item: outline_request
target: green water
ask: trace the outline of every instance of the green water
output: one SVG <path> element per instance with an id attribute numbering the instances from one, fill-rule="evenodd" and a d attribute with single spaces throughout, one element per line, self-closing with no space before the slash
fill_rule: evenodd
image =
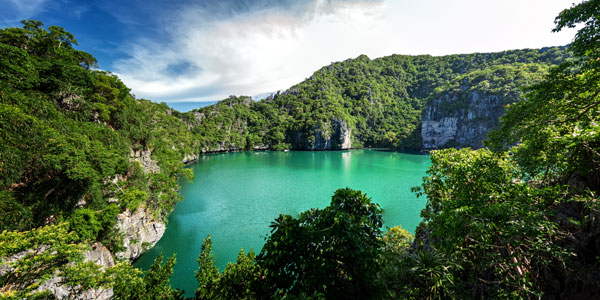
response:
<path id="1" fill-rule="evenodd" d="M 385 227 L 400 225 L 413 233 L 420 220 L 419 212 L 425 206 L 425 198 L 417 199 L 409 188 L 419 185 L 430 163 L 429 156 L 370 150 L 354 150 L 350 151 L 310 152 L 244 152 L 201 156 L 197 163 L 190 166 L 194 170 L 195 178 L 192 183 L 182 182 L 181 193 L 185 201 L 179 202 L 170 217 L 165 234 L 157 244 L 136 261 L 135 266 L 146 270 L 161 251 L 165 256 L 178 255 L 171 283 L 174 287 L 185 290 L 187 296 L 192 296 L 196 286 L 194 272 L 197 268 L 197 258 L 204 238 L 210 233 L 213 241 L 213 251 L 218 267 L 222 270 L 228 262 L 235 261 L 241 246 L 246 250 L 253 248 L 256 253 L 260 252 L 271 221 L 281 213 L 295 215 L 302 211 L 315 207 L 321 208 L 327 206 L 334 191 L 339 188 L 348 187 L 362 191 L 383 207 Z"/>

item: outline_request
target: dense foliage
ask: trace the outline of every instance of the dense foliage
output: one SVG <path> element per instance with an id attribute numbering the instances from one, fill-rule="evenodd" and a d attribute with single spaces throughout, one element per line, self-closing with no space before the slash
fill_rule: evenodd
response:
<path id="1" fill-rule="evenodd" d="M 458 297 L 530 298 L 540 296 L 546 291 L 556 294 L 557 282 L 565 283 L 567 270 L 571 267 L 572 250 L 565 247 L 564 240 L 565 236 L 552 216 L 554 209 L 565 194 L 560 185 L 541 187 L 521 180 L 522 174 L 517 165 L 503 153 L 494 153 L 488 150 L 473 151 L 468 149 L 456 150 L 441 150 L 432 155 L 432 166 L 423 185 L 428 198 L 428 205 L 422 213 L 424 223 L 421 229 L 430 232 L 429 239 L 434 248 L 460 268 L 448 270 L 456 280 L 451 293 Z"/>
<path id="2" fill-rule="evenodd" d="M 415 239 L 406 231 L 396 227 L 383 234 L 381 209 L 362 193 L 347 188 L 336 191 L 328 208 L 308 210 L 297 217 L 282 215 L 273 222 L 272 231 L 259 255 L 241 250 L 237 260 L 220 273 L 213 262 L 210 237 L 205 240 L 199 259 L 197 299 L 255 299 L 259 298 L 320 299 L 406 298 L 411 299 L 482 298 L 541 298 L 598 295 L 600 236 L 598 197 L 600 190 L 600 68 L 598 36 L 600 29 L 600 1 L 589 0 L 564 11 L 556 18 L 556 31 L 584 23 L 571 46 L 573 58 L 562 48 L 507 51 L 502 53 L 457 55 L 439 57 L 394 55 L 373 60 L 364 56 L 323 67 L 307 80 L 257 103 L 246 97 L 231 97 L 218 104 L 183 114 L 147 100 L 136 99 L 115 75 L 94 69 L 97 63 L 91 55 L 75 49 L 76 41 L 72 35 L 56 25 L 45 29 L 40 21 L 23 21 L 23 28 L 0 29 L 0 258 L 0 296 L 13 299 L 53 297 L 41 287 L 45 282 L 58 281 L 73 298 L 87 291 L 111 291 L 116 299 L 178 299 L 183 295 L 168 284 L 176 258 L 159 258 L 145 274 L 123 261 L 105 269 L 83 259 L 93 242 L 105 246 L 114 253 L 122 250 L 121 237 L 115 227 L 118 215 L 142 209 L 157 220 L 164 220 L 178 200 L 177 178 L 191 175 L 182 162 L 206 151 L 242 149 L 321 149 L 325 140 L 331 148 L 339 148 L 345 131 L 351 134 L 354 147 L 396 147 L 415 150 L 420 144 L 418 131 L 423 107 L 432 99 L 446 95 L 457 99 L 444 109 L 460 110 L 466 90 L 502 96 L 508 109 L 499 129 L 487 140 L 488 150 L 450 149 L 431 153 L 432 165 L 419 192 L 427 195 L 428 201 Z"/>
<path id="3" fill-rule="evenodd" d="M 434 93 L 454 92 L 460 95 L 463 89 L 495 90 L 488 83 L 502 81 L 509 87 L 499 90 L 510 96 L 507 100 L 508 113 L 501 119 L 501 126 L 486 143 L 490 149 L 447 149 L 431 152 L 432 165 L 421 187 L 414 189 L 428 198 L 414 242 L 399 229 L 390 230 L 378 243 L 367 244 L 374 256 L 361 254 L 362 264 L 377 266 L 376 256 L 384 267 L 362 271 L 360 275 L 379 290 L 371 297 L 414 299 L 518 299 L 595 298 L 599 296 L 600 212 L 598 195 L 600 191 L 600 68 L 598 36 L 600 29 L 600 0 L 582 2 L 562 12 L 556 19 L 556 31 L 584 22 L 571 47 L 575 57 L 552 68 L 544 77 L 530 81 L 526 74 L 541 67 L 529 64 L 518 64 L 471 71 L 439 87 Z M 345 254 L 353 252 L 342 246 L 330 253 L 327 246 L 346 236 L 358 234 L 355 250 L 366 251 L 360 239 L 368 237 L 373 226 L 346 226 L 330 240 L 325 236 L 339 224 L 351 222 L 362 215 L 344 214 L 345 207 L 333 204 L 325 209 L 345 218 L 331 220 L 331 215 L 308 211 L 298 217 L 282 216 L 273 224 L 274 228 L 255 264 L 265 272 L 266 283 L 261 277 L 256 280 L 265 291 L 277 291 L 276 297 L 295 298 L 352 298 L 362 294 L 349 283 L 344 290 L 327 294 L 340 286 L 336 279 L 356 279 L 345 267 Z M 522 98 L 513 91 L 533 83 Z"/>
<path id="4" fill-rule="evenodd" d="M 394 55 L 371 60 L 364 55 L 324 67 L 307 79 L 283 92 L 279 92 L 262 101 L 254 102 L 247 97 L 232 97 L 217 104 L 185 114 L 186 122 L 191 125 L 204 151 L 263 148 L 282 149 L 340 149 L 343 133 L 349 130 L 352 147 L 386 147 L 408 149 L 421 149 L 420 124 L 422 111 L 428 101 L 442 95 L 460 95 L 452 104 L 460 108 L 464 101 L 465 88 L 487 94 L 497 95 L 509 103 L 518 98 L 522 93 L 521 88 L 539 81 L 549 66 L 560 63 L 569 57 L 564 48 L 555 47 L 536 50 L 517 50 L 498 53 L 483 53 L 437 57 Z M 323 145 L 327 140 L 333 140 L 327 147 Z"/>
<path id="5" fill-rule="evenodd" d="M 110 229 L 115 215 L 125 208 L 133 209 L 143 206 L 155 211 L 157 217 L 165 217 L 179 197 L 176 192 L 176 176 L 182 172 L 182 159 L 186 153 L 185 146 L 193 144 L 187 128 L 180 120 L 173 116 L 167 106 L 133 98 L 128 89 L 117 77 L 108 73 L 89 69 L 96 64 L 93 57 L 72 47 L 77 43 L 71 34 L 58 27 L 51 26 L 46 30 L 39 21 L 24 21 L 24 28 L 9 28 L 0 30 L 0 48 L 2 52 L 0 67 L 1 84 L 0 101 L 0 167 L 2 171 L 0 178 L 0 199 L 4 213 L 0 225 L 0 229 L 23 230 L 65 219 L 83 239 L 102 239 L 102 233 Z M 133 153 L 149 149 L 159 169 L 148 172 Z"/>
<path id="6" fill-rule="evenodd" d="M 45 226 L 33 230 L 20 232 L 0 232 L 0 255 L 3 259 L 3 269 L 0 275 L 0 298 L 5 299 L 54 299 L 54 295 L 46 289 L 60 286 L 69 298 L 95 298 L 113 290 L 112 299 L 175 299 L 180 298 L 181 292 L 172 289 L 169 285 L 169 280 L 175 260 L 173 256 L 162 265 L 162 256 L 158 257 L 150 269 L 141 276 L 142 272 L 132 266 L 127 262 L 121 262 L 109 267 L 103 267 L 84 259 L 85 253 L 90 247 L 80 242 L 76 233 L 69 230 L 68 223 Z"/>
<path id="7" fill-rule="evenodd" d="M 83 254 L 93 242 L 101 242 L 113 252 L 122 250 L 121 237 L 115 228 L 118 213 L 145 208 L 156 220 L 164 220 L 180 197 L 177 192 L 178 175 L 190 175 L 189 170 L 183 169 L 182 159 L 191 151 L 193 142 L 187 126 L 165 105 L 134 98 L 127 87 L 113 74 L 92 69 L 97 63 L 92 56 L 73 47 L 78 44 L 73 36 L 60 27 L 52 26 L 45 29 L 40 21 L 23 21 L 23 28 L 0 29 L 0 207 L 1 255 L 3 268 L 0 292 L 11 297 L 32 297 L 40 283 L 58 274 L 62 284 L 87 288 L 112 285 L 119 276 L 108 276 L 117 270 L 134 275 L 131 281 L 135 283 L 137 274 L 127 262 L 104 273 L 89 269 L 92 265 L 83 262 Z M 167 264 L 166 280 L 168 284 L 172 262 Z M 65 279 L 81 279 L 75 283 Z M 145 290 L 143 285 L 137 292 Z"/>
<path id="8" fill-rule="evenodd" d="M 297 218 L 287 215 L 281 215 L 271 224 L 272 231 L 257 260 L 260 266 L 266 270 L 271 295 L 294 295 L 300 297 L 303 293 L 314 292 L 323 294 L 326 298 L 353 299 L 373 298 L 378 292 L 376 285 L 375 275 L 380 267 L 378 259 L 382 235 L 381 228 L 383 223 L 381 208 L 359 191 L 354 191 L 346 188 L 338 190 L 334 193 L 330 205 L 321 210 L 315 209 L 304 212 Z"/>
<path id="9" fill-rule="evenodd" d="M 511 104 L 501 122 L 500 128 L 491 135 L 487 143 L 491 150 L 450 149 L 432 153 L 432 166 L 423 185 L 423 191 L 427 194 L 428 204 L 422 215 L 424 219 L 420 228 L 421 242 L 433 248 L 454 266 L 445 270 L 446 276 L 454 278 L 454 284 L 446 291 L 451 296 L 461 298 L 582 298 L 598 296 L 600 246 L 596 243 L 600 237 L 598 197 L 600 190 L 600 108 L 600 72 L 598 34 L 600 30 L 600 1 L 586 1 L 562 12 L 556 19 L 556 31 L 584 23 L 571 45 L 575 58 L 551 69 L 542 81 L 528 88 L 522 100 Z"/>
<path id="10" fill-rule="evenodd" d="M 241 251 L 235 264 L 228 264 L 225 270 L 220 274 L 215 266 L 211 251 L 213 245 L 209 237 L 205 239 L 199 259 L 199 269 L 196 276 L 200 285 L 195 295 L 200 299 L 278 299 L 282 298 L 295 299 L 370 299 L 382 296 L 382 281 L 379 277 L 379 271 L 385 262 L 380 259 L 383 252 L 387 252 L 389 258 L 399 255 L 404 255 L 407 251 L 398 249 L 398 246 L 406 246 L 412 237 L 406 231 L 395 227 L 384 239 L 381 229 L 383 223 L 381 208 L 360 192 L 346 188 L 337 190 L 332 197 L 331 204 L 323 209 L 313 209 L 303 212 L 296 218 L 289 215 L 281 215 L 271 225 L 272 230 L 260 254 L 256 257 L 252 251 L 247 254 Z"/>

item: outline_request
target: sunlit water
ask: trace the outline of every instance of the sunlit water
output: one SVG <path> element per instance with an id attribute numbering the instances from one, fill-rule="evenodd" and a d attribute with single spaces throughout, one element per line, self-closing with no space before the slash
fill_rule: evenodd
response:
<path id="1" fill-rule="evenodd" d="M 161 251 L 165 257 L 177 254 L 177 261 L 171 283 L 174 287 L 185 290 L 187 296 L 192 296 L 196 286 L 194 272 L 197 268 L 197 259 L 203 239 L 210 233 L 213 243 L 213 251 L 218 267 L 222 270 L 228 262 L 234 262 L 242 246 L 246 251 L 252 248 L 259 253 L 269 230 L 269 225 L 280 213 L 294 215 L 313 207 L 322 208 L 328 205 L 335 189 L 347 187 L 363 191 L 384 209 L 384 227 L 400 225 L 413 233 L 420 220 L 420 211 L 425 205 L 425 199 L 416 197 L 409 188 L 419 185 L 430 163 L 429 156 L 370 150 L 354 150 L 350 151 L 307 152 L 247 152 L 209 155 L 201 156 L 198 162 L 190 166 L 194 170 L 195 178 L 192 183 L 182 182 L 181 193 L 184 200 L 178 204 L 170 216 L 165 234 L 155 246 L 136 261 L 135 266 L 146 270 Z"/>

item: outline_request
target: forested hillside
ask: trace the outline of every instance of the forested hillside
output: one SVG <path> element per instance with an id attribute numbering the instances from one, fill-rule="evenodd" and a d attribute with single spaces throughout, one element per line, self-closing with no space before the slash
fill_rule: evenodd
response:
<path id="1" fill-rule="evenodd" d="M 10 299 L 84 298 L 149 299 L 177 299 L 182 293 L 168 286 L 175 258 L 159 259 L 143 274 L 129 263 L 161 236 L 166 217 L 179 199 L 177 179 L 191 176 L 183 164 L 203 152 L 248 149 L 340 149 L 352 147 L 390 147 L 421 150 L 426 136 L 431 146 L 466 145 L 469 139 L 481 142 L 489 128 L 499 126 L 485 143 L 489 148 L 432 151 L 432 164 L 421 188 L 414 189 L 428 198 L 415 239 L 401 227 L 382 232 L 382 210 L 361 192 L 346 188 L 335 191 L 329 206 L 304 212 L 297 216 L 281 215 L 271 225 L 272 230 L 260 254 L 240 252 L 238 260 L 219 273 L 212 258 L 210 237 L 205 240 L 199 259 L 197 299 L 317 299 L 550 298 L 593 297 L 598 295 L 600 244 L 598 196 L 600 189 L 600 137 L 599 133 L 600 56 L 599 37 L 600 1 L 591 0 L 564 11 L 558 16 L 556 30 L 584 23 L 570 48 L 553 48 L 438 57 L 395 55 L 372 60 L 364 56 L 323 67 L 307 80 L 257 103 L 246 97 L 232 97 L 214 105 L 183 114 L 148 100 L 136 99 L 115 75 L 95 69 L 96 61 L 90 54 L 75 49 L 76 40 L 70 33 L 57 26 L 44 27 L 40 21 L 23 21 L 23 28 L 0 29 L 0 296 Z"/>
<path id="2" fill-rule="evenodd" d="M 520 87 L 527 89 L 519 102 L 506 103 L 507 112 L 485 142 L 488 148 L 473 150 L 467 148 L 431 151 L 432 164 L 421 186 L 413 190 L 422 196 L 427 196 L 427 204 L 421 215 L 423 219 L 414 237 L 399 228 L 392 228 L 384 235 L 381 230 L 381 210 L 360 192 L 342 188 L 335 192 L 329 207 L 302 212 L 299 216 L 281 215 L 271 225 L 272 231 L 259 255 L 240 253 L 237 264 L 231 264 L 220 274 L 213 266 L 210 238 L 205 241 L 199 261 L 197 299 L 246 298 L 337 299 L 595 299 L 600 297 L 600 210 L 598 197 L 600 188 L 600 0 L 583 2 L 563 11 L 556 19 L 556 32 L 568 27 L 581 26 L 570 48 L 575 57 L 551 69 L 531 85 L 520 75 L 537 66 L 493 66 L 487 70 L 469 72 L 434 92 L 433 97 L 439 101 L 438 107 L 469 104 L 475 98 L 471 92 L 481 94 L 498 92 L 497 88 L 490 88 L 492 82 L 504 82 L 507 86 L 498 90 L 514 100 Z M 441 90 L 449 91 L 455 102 L 439 100 Z"/>
<path id="3" fill-rule="evenodd" d="M 92 69 L 97 65 L 95 59 L 89 54 L 75 49 L 76 41 L 70 33 L 59 27 L 51 26 L 45 29 L 39 21 L 25 21 L 22 28 L 0 29 L 0 205 L 2 212 L 0 216 L 0 256 L 4 259 L 0 280 L 1 294 L 17 299 L 33 297 L 31 292 L 37 289 L 41 279 L 47 279 L 57 272 L 77 272 L 65 277 L 65 284 L 85 287 L 102 285 L 109 286 L 115 280 L 109 272 L 122 271 L 137 279 L 128 261 L 117 265 L 102 278 L 89 279 L 102 274 L 94 271 L 84 272 L 80 268 L 97 268 L 83 262 L 83 254 L 90 246 L 116 255 L 127 252 L 124 241 L 131 247 L 143 247 L 144 240 L 136 240 L 115 229 L 127 223 L 134 211 L 139 211 L 147 222 L 163 223 L 179 198 L 177 181 L 180 175 L 190 176 L 189 170 L 183 169 L 182 161 L 195 142 L 185 124 L 175 117 L 167 106 L 134 98 L 127 87 L 113 74 Z M 68 261 L 79 262 L 72 266 Z"/>
<path id="4" fill-rule="evenodd" d="M 193 132 L 199 135 L 203 151 L 262 148 L 316 150 L 370 147 L 384 147 L 417 150 L 424 148 L 422 144 L 421 117 L 426 107 L 441 97 L 450 97 L 440 109 L 442 115 L 467 114 L 470 107 L 466 100 L 473 91 L 486 95 L 496 96 L 499 100 L 482 109 L 501 111 L 489 117 L 491 124 L 484 124 L 485 132 L 473 142 L 467 141 L 466 145 L 479 145 L 489 129 L 497 127 L 497 120 L 504 112 L 504 105 L 516 102 L 522 93 L 521 88 L 539 81 L 550 65 L 555 65 L 570 57 L 564 48 L 555 47 L 536 50 L 518 50 L 502 52 L 444 56 L 440 57 L 394 55 L 372 60 L 364 55 L 324 67 L 316 72 L 308 79 L 284 91 L 275 94 L 262 101 L 254 102 L 246 97 L 233 97 L 215 105 L 202 108 L 186 114 L 187 122 L 193 126 Z"/>

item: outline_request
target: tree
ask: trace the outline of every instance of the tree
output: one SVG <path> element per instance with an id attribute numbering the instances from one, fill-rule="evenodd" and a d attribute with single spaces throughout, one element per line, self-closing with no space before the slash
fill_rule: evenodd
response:
<path id="1" fill-rule="evenodd" d="M 198 288 L 196 291 L 196 299 L 263 299 L 265 296 L 260 285 L 264 279 L 264 273 L 261 267 L 256 264 L 254 251 L 252 249 L 247 255 L 242 248 L 235 263 L 228 263 L 224 271 L 220 274 L 215 264 L 212 253 L 212 242 L 209 235 L 204 241 L 202 247 L 200 255 L 198 259 L 199 269 L 196 273 L 196 277 L 198 282 Z"/>
<path id="2" fill-rule="evenodd" d="M 497 150 L 506 150 L 508 146 L 519 142 L 519 146 L 511 149 L 513 156 L 529 177 L 547 184 L 563 180 L 563 184 L 570 177 L 584 183 L 595 192 L 600 191 L 600 114 L 600 45 L 597 41 L 600 33 L 600 1 L 595 0 L 583 2 L 561 12 L 555 21 L 556 25 L 555 32 L 584 22 L 583 27 L 577 33 L 570 48 L 575 55 L 574 59 L 553 68 L 545 80 L 529 88 L 527 93 L 520 102 L 510 105 L 506 115 L 501 120 L 501 128 L 491 134 L 488 145 Z"/>
<path id="3" fill-rule="evenodd" d="M 569 48 L 579 57 L 597 58 L 600 54 L 600 1 L 596 0 L 586 0 L 577 5 L 574 4 L 571 8 L 563 10 L 555 19 L 556 26 L 552 31 L 558 32 L 565 28 L 574 28 L 581 23 L 586 24 L 576 34 Z"/>
<path id="4" fill-rule="evenodd" d="M 330 205 L 323 209 L 313 209 L 304 212 L 297 218 L 287 215 L 280 215 L 271 226 L 272 230 L 257 260 L 259 265 L 265 269 L 268 292 L 273 297 L 310 295 L 314 292 L 322 294 L 328 299 L 360 299 L 377 297 L 379 290 L 376 279 L 380 263 L 379 258 L 382 247 L 382 212 L 380 207 L 360 192 L 348 188 L 337 190 L 334 194 Z"/>
<path id="5" fill-rule="evenodd" d="M 219 270 L 215 265 L 215 261 L 212 252 L 212 242 L 209 234 L 204 240 L 201 248 L 201 252 L 197 260 L 199 265 L 199 268 L 195 275 L 198 282 L 198 287 L 195 293 L 196 295 L 196 299 L 213 299 L 215 292 L 215 288 L 219 275 Z"/>
<path id="6" fill-rule="evenodd" d="M 572 250 L 563 245 L 564 232 L 560 230 L 556 221 L 552 217 L 564 192 L 561 185 L 544 187 L 528 183 L 522 179 L 518 166 L 504 153 L 494 153 L 488 150 L 448 149 L 433 152 L 431 156 L 432 164 L 422 186 L 428 198 L 427 205 L 422 212 L 423 224 L 431 233 L 430 241 L 436 252 L 448 261 L 448 267 L 455 264 L 461 267 L 450 269 L 458 282 L 452 293 L 461 298 L 468 296 L 502 298 L 533 298 L 541 296 L 553 287 L 547 283 L 562 279 L 570 270 Z"/>
<path id="7" fill-rule="evenodd" d="M 559 291 L 568 295 L 574 291 L 599 291 L 597 287 L 598 276 L 591 275 L 598 271 L 597 259 L 600 255 L 600 250 L 592 241 L 600 238 L 598 230 L 600 213 L 598 198 L 600 191 L 600 45 L 600 0 L 582 2 L 562 11 L 555 20 L 554 32 L 583 23 L 569 48 L 574 54 L 574 58 L 554 68 L 543 81 L 529 88 L 522 101 L 511 105 L 502 119 L 500 129 L 490 135 L 489 146 L 500 153 L 505 150 L 510 151 L 509 159 L 521 173 L 519 178 L 530 186 L 541 190 L 553 188 L 559 191 L 555 198 L 560 204 L 554 211 L 551 207 L 539 208 L 540 212 L 553 218 L 558 226 L 556 230 L 565 237 L 562 246 L 573 251 L 569 272 L 564 275 L 563 286 Z M 556 287 L 550 290 L 556 293 Z"/>
<path id="8" fill-rule="evenodd" d="M 128 265 L 124 266 L 120 269 L 112 268 L 115 270 L 111 279 L 114 281 L 114 299 L 153 299 L 157 300 L 161 299 L 184 299 L 182 291 L 174 289 L 170 286 L 169 281 L 172 275 L 174 266 L 176 261 L 174 256 L 167 259 L 163 265 L 163 257 L 161 253 L 156 259 L 148 271 L 142 272 Z"/>
<path id="9" fill-rule="evenodd" d="M 75 267 L 83 262 L 83 252 L 88 247 L 78 242 L 77 234 L 68 232 L 68 224 L 64 224 L 42 227 L 34 230 L 21 232 L 11 231 L 3 231 L 0 235 L 0 258 L 2 258 L 0 276 L 0 296 L 15 299 L 19 299 L 32 297 L 41 292 L 37 290 L 38 286 L 52 277 L 64 275 L 66 269 Z"/>

